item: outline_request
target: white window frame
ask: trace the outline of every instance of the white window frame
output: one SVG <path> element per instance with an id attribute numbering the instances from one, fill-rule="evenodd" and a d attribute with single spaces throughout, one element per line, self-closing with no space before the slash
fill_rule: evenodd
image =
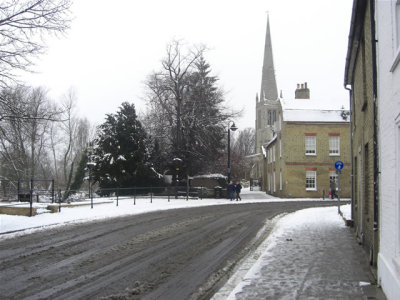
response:
<path id="1" fill-rule="evenodd" d="M 276 154 L 275 156 L 276 153 L 275 148 L 275 144 L 272 148 L 272 161 L 275 162 L 276 158 Z"/>
<path id="2" fill-rule="evenodd" d="M 317 172 L 315 171 L 308 171 L 307 169 L 306 174 L 306 191 L 317 191 Z"/>
<path id="3" fill-rule="evenodd" d="M 398 1 L 395 1 L 394 14 L 395 12 L 395 30 L 396 40 L 395 38 L 396 44 L 396 48 L 399 52 L 400 48 L 400 0 L 396 0 Z"/>
<path id="4" fill-rule="evenodd" d="M 340 136 L 329 136 L 329 155 L 332 156 L 340 156 Z"/>
<path id="5" fill-rule="evenodd" d="M 280 190 L 281 192 L 283 187 L 282 180 L 282 171 L 280 171 Z"/>
<path id="6" fill-rule="evenodd" d="M 396 262 L 399 267 L 400 267 L 400 117 L 399 115 L 396 119 L 396 130 L 397 128 L 396 137 L 396 144 L 395 148 L 396 154 L 396 172 L 395 170 L 396 178 L 396 194 L 397 198 L 395 202 L 396 204 L 396 213 L 395 211 L 397 225 L 396 228 L 397 232 L 394 232 L 395 239 L 395 245 L 396 249 L 395 250 Z"/>
<path id="7" fill-rule="evenodd" d="M 278 131 L 282 130 L 281 129 L 281 115 L 279 111 L 278 115 L 277 130 Z"/>
<path id="8" fill-rule="evenodd" d="M 395 53 L 390 72 L 394 72 L 396 68 L 400 61 L 400 0 L 397 0 L 393 2 L 393 6 L 394 24 L 394 45 L 393 45 L 395 50 L 394 53 Z"/>
<path id="9" fill-rule="evenodd" d="M 316 136 L 314 135 L 306 135 L 305 138 L 305 155 L 310 156 L 316 156 Z"/>

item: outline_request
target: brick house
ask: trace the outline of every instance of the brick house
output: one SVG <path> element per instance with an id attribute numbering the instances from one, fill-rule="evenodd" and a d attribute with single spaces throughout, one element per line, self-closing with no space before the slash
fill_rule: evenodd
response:
<path id="1" fill-rule="evenodd" d="M 377 117 L 377 86 L 375 54 L 376 53 L 374 15 L 374 1 L 362 1 L 354 0 L 345 71 L 345 85 L 350 91 L 351 114 L 352 172 L 353 177 L 352 188 L 352 218 L 354 222 L 356 235 L 369 256 L 371 265 L 376 266 L 379 249 L 378 213 L 379 197 L 378 156 Z"/>
<path id="2" fill-rule="evenodd" d="M 352 211 L 355 227 L 355 231 L 362 245 L 369 255 L 370 263 L 376 270 L 378 284 L 382 287 L 387 299 L 400 299 L 400 158 L 400 47 L 400 0 L 379 1 L 373 0 L 354 0 L 350 30 L 345 72 L 345 87 L 350 90 L 352 134 L 352 158 L 353 170 Z"/>
<path id="3" fill-rule="evenodd" d="M 321 102 L 308 99 L 309 91 L 306 83 L 297 86 L 296 99 L 290 100 L 280 100 L 277 121 L 274 127 L 274 136 L 268 143 L 263 146 L 264 162 L 263 190 L 270 194 L 278 197 L 315 198 L 329 197 L 330 181 L 334 181 L 337 188 L 338 175 L 334 166 L 336 161 L 343 161 L 345 166 L 340 174 L 341 197 L 350 198 L 350 145 L 348 112 L 344 110 L 321 108 Z"/>

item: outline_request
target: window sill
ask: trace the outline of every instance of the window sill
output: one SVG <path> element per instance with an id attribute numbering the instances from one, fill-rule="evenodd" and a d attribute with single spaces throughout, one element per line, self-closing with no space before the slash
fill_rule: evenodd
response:
<path id="1" fill-rule="evenodd" d="M 339 157 L 340 156 L 340 152 L 339 154 L 331 154 L 330 152 L 329 156 L 334 156 Z"/>
<path id="2" fill-rule="evenodd" d="M 316 156 L 316 153 L 313 154 L 309 153 L 305 153 L 306 156 Z"/>
<path id="3" fill-rule="evenodd" d="M 315 188 L 306 188 L 306 191 L 317 191 L 317 189 Z"/>

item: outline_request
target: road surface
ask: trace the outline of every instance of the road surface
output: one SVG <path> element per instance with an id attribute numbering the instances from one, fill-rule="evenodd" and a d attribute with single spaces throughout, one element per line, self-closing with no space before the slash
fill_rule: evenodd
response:
<path id="1" fill-rule="evenodd" d="M 266 238 L 273 226 L 267 222 L 278 215 L 308 207 L 336 205 L 336 202 L 325 201 L 317 202 L 291 202 L 223 205 L 163 211 L 60 227 L 14 238 L 0 241 L 0 299 L 208 299 L 220 283 L 224 281 L 240 260 Z M 264 233 L 256 235 L 262 227 Z"/>

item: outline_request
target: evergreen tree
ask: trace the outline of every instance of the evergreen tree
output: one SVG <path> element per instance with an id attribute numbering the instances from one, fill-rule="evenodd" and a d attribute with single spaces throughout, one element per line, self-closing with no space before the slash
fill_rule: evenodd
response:
<path id="1" fill-rule="evenodd" d="M 140 122 L 137 117 L 134 105 L 124 102 L 117 113 L 107 115 L 105 123 L 99 126 L 99 133 L 98 137 L 95 141 L 94 153 L 93 157 L 96 164 L 93 171 L 93 178 L 95 182 L 98 182 L 101 188 L 131 187 L 138 186 L 151 186 L 158 185 L 162 182 L 158 177 L 151 164 L 146 146 L 146 134 Z"/>
<path id="2" fill-rule="evenodd" d="M 186 91 L 186 99 L 189 99 L 183 103 L 182 116 L 182 158 L 186 164 L 187 170 L 190 175 L 198 174 L 202 172 L 212 171 L 215 167 L 215 163 L 220 157 L 225 146 L 224 142 L 225 133 L 224 124 L 227 120 L 228 116 L 224 111 L 222 104 L 224 100 L 222 91 L 217 86 L 218 78 L 210 75 L 211 71 L 210 66 L 205 60 L 202 55 L 195 64 L 195 69 L 188 77 L 189 87 Z"/>
<path id="3" fill-rule="evenodd" d="M 81 158 L 79 162 L 78 167 L 75 174 L 74 179 L 71 185 L 70 189 L 73 193 L 80 189 L 83 183 L 85 175 L 86 167 L 86 166 L 88 159 L 86 151 L 82 153 Z"/>

